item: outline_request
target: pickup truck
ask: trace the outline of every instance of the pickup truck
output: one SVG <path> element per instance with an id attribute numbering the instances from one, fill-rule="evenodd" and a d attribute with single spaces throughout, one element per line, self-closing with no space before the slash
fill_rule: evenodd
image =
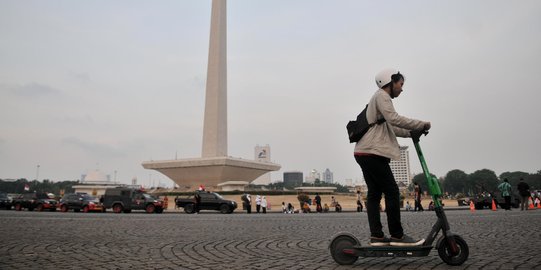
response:
<path id="1" fill-rule="evenodd" d="M 32 211 L 35 209 L 38 211 L 42 211 L 46 209 L 52 211 L 56 211 L 57 206 L 58 202 L 54 199 L 49 198 L 48 194 L 44 193 L 24 193 L 14 199 L 12 203 L 17 211 L 20 211 L 26 208 L 30 211 Z"/>
<path id="2" fill-rule="evenodd" d="M 202 210 L 215 210 L 219 211 L 223 214 L 231 213 L 237 208 L 237 204 L 235 201 L 227 200 L 217 193 L 213 192 L 203 191 L 196 191 L 201 198 L 199 209 Z M 190 214 L 195 213 L 195 193 L 192 195 L 190 195 L 184 198 L 176 198 L 175 201 L 176 206 L 184 208 L 185 212 Z"/>

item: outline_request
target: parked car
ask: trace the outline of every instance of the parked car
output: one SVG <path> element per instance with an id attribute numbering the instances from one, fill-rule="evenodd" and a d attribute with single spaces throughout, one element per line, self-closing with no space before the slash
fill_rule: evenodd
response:
<path id="1" fill-rule="evenodd" d="M 237 203 L 234 201 L 224 199 L 220 194 L 214 192 L 200 191 L 196 191 L 201 198 L 201 202 L 199 208 L 201 210 L 215 210 L 219 211 L 224 214 L 231 213 L 237 208 Z M 176 207 L 182 207 L 186 213 L 195 213 L 195 192 L 194 195 L 190 195 L 184 198 L 179 198 L 175 199 Z"/>
<path id="2" fill-rule="evenodd" d="M 66 212 L 70 210 L 74 210 L 74 212 L 78 212 L 82 210 L 84 212 L 96 211 L 99 212 L 105 212 L 106 210 L 102 203 L 100 202 L 98 198 L 90 195 L 86 193 L 68 193 L 61 198 L 59 202 L 59 207 L 62 212 Z"/>
<path id="3" fill-rule="evenodd" d="M 10 210 L 11 209 L 13 204 L 12 205 L 13 199 L 7 194 L 8 193 L 0 192 L 0 208 L 4 208 L 8 210 Z"/>
<path id="4" fill-rule="evenodd" d="M 479 210 L 484 209 L 492 209 L 492 200 L 495 199 L 495 202 L 498 207 L 503 208 L 505 205 L 505 199 L 501 196 L 501 192 L 496 191 L 491 193 L 486 192 L 478 194 L 474 199 L 475 209 Z M 512 191 L 511 196 L 511 208 L 518 208 L 520 205 L 520 197 Z"/>
<path id="5" fill-rule="evenodd" d="M 35 209 L 38 211 L 48 210 L 52 211 L 56 211 L 58 203 L 55 199 L 50 198 L 47 193 L 23 193 L 13 200 L 13 204 L 15 208 L 15 210 L 20 211 L 26 208 L 30 211 L 32 211 Z"/>
<path id="6" fill-rule="evenodd" d="M 105 208 L 112 208 L 114 213 L 129 213 L 133 210 L 144 210 L 148 213 L 162 213 L 164 209 L 164 204 L 163 200 L 158 199 L 148 194 L 141 190 L 137 189 L 123 187 L 119 187 L 115 188 L 107 188 L 103 197 L 103 204 Z"/>

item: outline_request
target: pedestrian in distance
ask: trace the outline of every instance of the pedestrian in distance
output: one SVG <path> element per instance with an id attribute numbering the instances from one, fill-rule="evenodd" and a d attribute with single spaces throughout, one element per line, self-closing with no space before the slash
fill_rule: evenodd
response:
<path id="1" fill-rule="evenodd" d="M 375 78 L 378 89 L 367 105 L 366 116 L 368 123 L 376 123 L 381 119 L 386 119 L 383 123 L 373 125 L 355 145 L 354 154 L 356 160 L 361 168 L 368 188 L 366 205 L 371 237 L 370 246 L 384 246 L 388 245 L 399 246 L 415 246 L 424 244 L 424 239 L 416 240 L 404 233 L 401 222 L 400 209 L 400 193 L 389 164 L 391 159 L 400 160 L 400 151 L 398 142 L 396 137 L 411 137 L 411 131 L 428 131 L 431 126 L 430 122 L 411 119 L 400 115 L 395 111 L 392 100 L 400 96 L 402 92 L 405 78 L 398 70 L 386 69 L 377 74 Z M 383 231 L 378 208 L 384 193 L 390 239 L 386 237 Z"/>
<path id="2" fill-rule="evenodd" d="M 528 210 L 528 200 L 530 196 L 529 185 L 525 182 L 524 181 L 522 177 L 517 185 L 517 189 L 519 192 L 520 197 L 521 195 L 521 201 L 520 205 L 521 207 L 521 211 Z"/>
<path id="3" fill-rule="evenodd" d="M 331 196 L 331 205 L 329 206 L 334 207 L 336 206 L 336 200 L 334 196 Z"/>
<path id="4" fill-rule="evenodd" d="M 509 183 L 507 178 L 506 177 L 502 183 L 498 185 L 498 189 L 500 190 L 502 198 L 503 196 L 505 201 L 504 205 L 504 209 L 507 210 L 511 210 L 510 205 L 511 207 L 511 186 Z"/>
<path id="5" fill-rule="evenodd" d="M 303 203 L 302 212 L 305 213 L 311 213 L 311 209 L 308 203 L 309 202 L 305 202 Z"/>
<path id="6" fill-rule="evenodd" d="M 256 211 L 259 215 L 261 208 L 261 199 L 260 195 L 256 195 Z"/>
<path id="7" fill-rule="evenodd" d="M 412 211 L 412 208 L 410 203 L 409 202 L 408 200 L 406 203 L 405 210 L 408 211 Z"/>
<path id="8" fill-rule="evenodd" d="M 342 206 L 338 203 L 340 202 L 336 202 L 335 207 L 335 212 L 342 212 Z"/>
<path id="9" fill-rule="evenodd" d="M 261 201 L 261 206 L 263 215 L 264 214 L 266 214 L 267 206 L 267 200 L 265 196 L 262 196 Z"/>
<path id="10" fill-rule="evenodd" d="M 250 214 L 251 212 L 251 196 L 250 194 L 246 194 L 246 206 L 247 214 Z"/>
<path id="11" fill-rule="evenodd" d="M 361 192 L 360 190 L 357 190 L 357 212 L 363 212 L 363 208 Z"/>
<path id="12" fill-rule="evenodd" d="M 287 212 L 288 214 L 292 214 L 296 212 L 295 211 L 294 206 L 290 203 L 288 203 L 287 206 Z"/>
<path id="13" fill-rule="evenodd" d="M 420 186 L 417 182 L 414 182 L 414 199 L 415 197 L 414 203 L 415 203 L 414 207 L 414 211 L 424 211 L 423 207 L 421 203 L 422 199 L 422 190 Z"/>
<path id="14" fill-rule="evenodd" d="M 324 213 L 328 213 L 329 211 L 329 207 L 327 203 L 325 203 L 323 207 L 323 211 Z"/>
<path id="15" fill-rule="evenodd" d="M 434 206 L 434 202 L 432 201 L 431 200 L 428 206 L 428 210 L 430 211 L 434 211 L 435 210 Z"/>
<path id="16" fill-rule="evenodd" d="M 287 208 L 284 201 L 283 203 L 282 201 L 282 211 L 283 213 L 287 213 Z"/>
<path id="17" fill-rule="evenodd" d="M 196 191 L 194 195 L 194 210 L 195 214 L 199 214 L 200 211 L 201 197 L 199 193 L 199 191 Z"/>
<path id="18" fill-rule="evenodd" d="M 321 198 L 317 192 L 315 197 L 316 207 L 316 212 L 321 213 L 322 211 Z"/>

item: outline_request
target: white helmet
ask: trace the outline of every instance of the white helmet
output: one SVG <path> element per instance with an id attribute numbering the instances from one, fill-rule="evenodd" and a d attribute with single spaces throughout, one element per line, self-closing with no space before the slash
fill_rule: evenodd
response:
<path id="1" fill-rule="evenodd" d="M 375 76 L 375 80 L 378 87 L 381 88 L 387 84 L 391 82 L 391 76 L 395 74 L 398 74 L 399 72 L 398 70 L 390 68 L 388 68 L 381 71 Z"/>

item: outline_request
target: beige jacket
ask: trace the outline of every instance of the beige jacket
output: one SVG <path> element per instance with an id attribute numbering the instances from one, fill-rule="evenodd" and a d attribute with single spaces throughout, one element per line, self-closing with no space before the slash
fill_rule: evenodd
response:
<path id="1" fill-rule="evenodd" d="M 379 119 L 384 118 L 387 120 L 383 124 L 375 125 L 364 135 L 360 141 L 356 143 L 354 153 L 374 154 L 396 160 L 400 159 L 400 154 L 399 145 L 396 137 L 410 137 L 410 130 L 422 130 L 426 122 L 401 116 L 395 111 L 390 95 L 380 88 L 373 96 L 369 102 L 366 114 L 369 123 L 374 123 Z"/>

